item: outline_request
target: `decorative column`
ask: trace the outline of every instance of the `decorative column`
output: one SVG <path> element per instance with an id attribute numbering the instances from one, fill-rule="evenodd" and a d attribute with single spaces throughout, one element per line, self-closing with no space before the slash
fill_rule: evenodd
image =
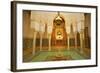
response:
<path id="1" fill-rule="evenodd" d="M 40 51 L 42 51 L 42 46 L 43 34 L 45 31 L 45 25 L 42 23 L 40 23 L 39 28 L 40 26 L 39 30 L 40 34 Z"/>
<path id="2" fill-rule="evenodd" d="M 33 55 L 35 55 L 36 43 L 37 31 L 38 33 L 40 29 L 39 28 L 39 23 L 36 21 L 31 21 L 31 25 L 30 26 L 34 31 L 33 44 L 33 53 L 32 51 Z"/>
<path id="3" fill-rule="evenodd" d="M 81 34 L 80 34 L 81 50 L 80 51 L 81 53 L 83 53 L 83 49 L 84 49 L 84 20 L 81 20 Z M 83 15 L 84 16 L 84 15 Z M 84 17 L 83 18 L 84 18 Z"/>
<path id="4" fill-rule="evenodd" d="M 49 33 L 49 47 L 48 51 L 51 51 L 51 35 Z"/>
<path id="5" fill-rule="evenodd" d="M 75 32 L 75 47 L 77 50 L 77 32 Z"/>
<path id="6" fill-rule="evenodd" d="M 84 16 L 83 14 L 83 19 L 78 22 L 78 30 L 80 34 L 80 53 L 83 53 L 84 45 Z"/>
<path id="7" fill-rule="evenodd" d="M 82 37 L 82 30 L 80 33 L 80 51 L 82 54 L 82 50 L 84 49 L 82 49 L 83 47 L 82 43 L 83 45 Z"/>
<path id="8" fill-rule="evenodd" d="M 84 45 L 84 25 L 83 21 L 82 21 L 80 33 L 80 41 L 81 47 L 80 52 L 83 53 Z"/>
<path id="9" fill-rule="evenodd" d="M 36 45 L 36 38 L 37 32 L 35 30 L 34 34 L 33 43 L 33 50 L 32 54 L 35 55 L 35 51 Z"/>
<path id="10" fill-rule="evenodd" d="M 48 37 L 49 41 L 48 44 L 49 42 L 49 47 L 48 51 L 51 51 L 51 39 L 52 27 L 53 26 L 49 25 L 47 31 L 48 29 Z"/>
<path id="11" fill-rule="evenodd" d="M 40 51 L 42 51 L 42 33 L 40 33 Z"/>
<path id="12" fill-rule="evenodd" d="M 75 33 L 75 49 L 77 49 L 77 43 L 78 45 L 77 38 L 77 32 L 78 32 L 77 28 L 78 30 L 77 26 L 77 22 L 75 22 L 75 29 L 74 27 L 75 31 L 74 29 Z"/>
<path id="13" fill-rule="evenodd" d="M 68 46 L 67 44 L 67 50 L 70 50 L 70 26 L 67 26 L 66 28 L 67 38 L 67 42 Z"/>
<path id="14" fill-rule="evenodd" d="M 80 52 L 83 53 L 84 45 L 84 30 L 82 29 L 80 33 L 80 43 L 81 47 L 80 48 Z"/>
<path id="15" fill-rule="evenodd" d="M 70 36 L 68 34 L 68 50 L 70 50 Z"/>

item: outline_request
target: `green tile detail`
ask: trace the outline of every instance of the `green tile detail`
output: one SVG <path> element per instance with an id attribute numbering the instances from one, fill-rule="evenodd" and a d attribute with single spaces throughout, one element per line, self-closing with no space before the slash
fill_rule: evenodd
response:
<path id="1" fill-rule="evenodd" d="M 36 56 L 32 59 L 32 63 L 33 62 L 46 61 L 47 57 L 54 56 L 58 54 L 58 51 L 53 51 L 49 52 L 47 51 L 43 51 L 41 52 Z M 77 60 L 86 59 L 84 57 L 79 54 L 75 51 L 61 51 L 60 53 L 65 56 L 71 56 L 73 60 Z"/>

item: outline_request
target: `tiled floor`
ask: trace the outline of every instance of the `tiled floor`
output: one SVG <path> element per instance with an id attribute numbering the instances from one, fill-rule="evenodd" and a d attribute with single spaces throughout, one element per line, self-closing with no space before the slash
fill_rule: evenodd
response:
<path id="1" fill-rule="evenodd" d="M 58 58 L 64 57 L 67 58 L 67 57 L 71 57 L 72 58 L 68 60 L 78 60 L 85 59 L 85 57 L 74 50 L 69 50 L 71 51 L 65 50 L 63 51 L 58 52 L 60 51 L 49 51 L 51 52 L 47 51 L 43 51 L 38 53 L 32 60 L 32 62 L 46 61 L 52 61 L 52 57 L 60 56 L 62 56 Z"/>

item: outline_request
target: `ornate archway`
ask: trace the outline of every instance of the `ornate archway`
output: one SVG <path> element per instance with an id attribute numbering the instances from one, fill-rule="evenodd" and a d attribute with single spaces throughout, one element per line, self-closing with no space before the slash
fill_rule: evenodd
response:
<path id="1" fill-rule="evenodd" d="M 52 46 L 59 47 L 65 47 L 67 44 L 67 36 L 65 26 L 65 21 L 63 17 L 62 18 L 59 12 L 58 11 L 58 15 L 54 18 L 53 23 L 53 28 L 51 40 L 52 42 Z"/>

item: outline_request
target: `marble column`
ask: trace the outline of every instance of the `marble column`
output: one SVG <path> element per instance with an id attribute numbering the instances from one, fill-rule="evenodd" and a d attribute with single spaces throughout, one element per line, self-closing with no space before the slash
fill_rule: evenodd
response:
<path id="1" fill-rule="evenodd" d="M 35 55 L 36 43 L 36 38 L 37 32 L 35 30 L 34 34 L 33 43 L 33 53 L 32 51 L 33 55 Z"/>
<path id="2" fill-rule="evenodd" d="M 51 35 L 49 35 L 49 49 L 47 50 L 51 51 Z"/>
<path id="3" fill-rule="evenodd" d="M 81 30 L 80 35 L 80 44 L 81 48 L 80 46 L 80 52 L 83 53 L 84 43 L 83 39 L 84 41 L 83 37 L 84 38 L 83 30 Z"/>
<path id="4" fill-rule="evenodd" d="M 42 40 L 43 36 L 42 38 L 42 32 L 40 35 L 40 51 L 42 51 Z"/>
<path id="5" fill-rule="evenodd" d="M 68 50 L 70 50 L 70 39 L 68 34 Z"/>
<path id="6" fill-rule="evenodd" d="M 84 25 L 84 20 L 85 19 L 81 20 L 81 24 L 80 35 L 80 41 L 81 47 L 80 52 L 83 53 L 84 45 L 84 29 L 85 23 Z M 84 19 L 84 14 L 83 17 Z"/>
<path id="7" fill-rule="evenodd" d="M 77 50 L 77 31 L 75 34 L 75 47 Z"/>

